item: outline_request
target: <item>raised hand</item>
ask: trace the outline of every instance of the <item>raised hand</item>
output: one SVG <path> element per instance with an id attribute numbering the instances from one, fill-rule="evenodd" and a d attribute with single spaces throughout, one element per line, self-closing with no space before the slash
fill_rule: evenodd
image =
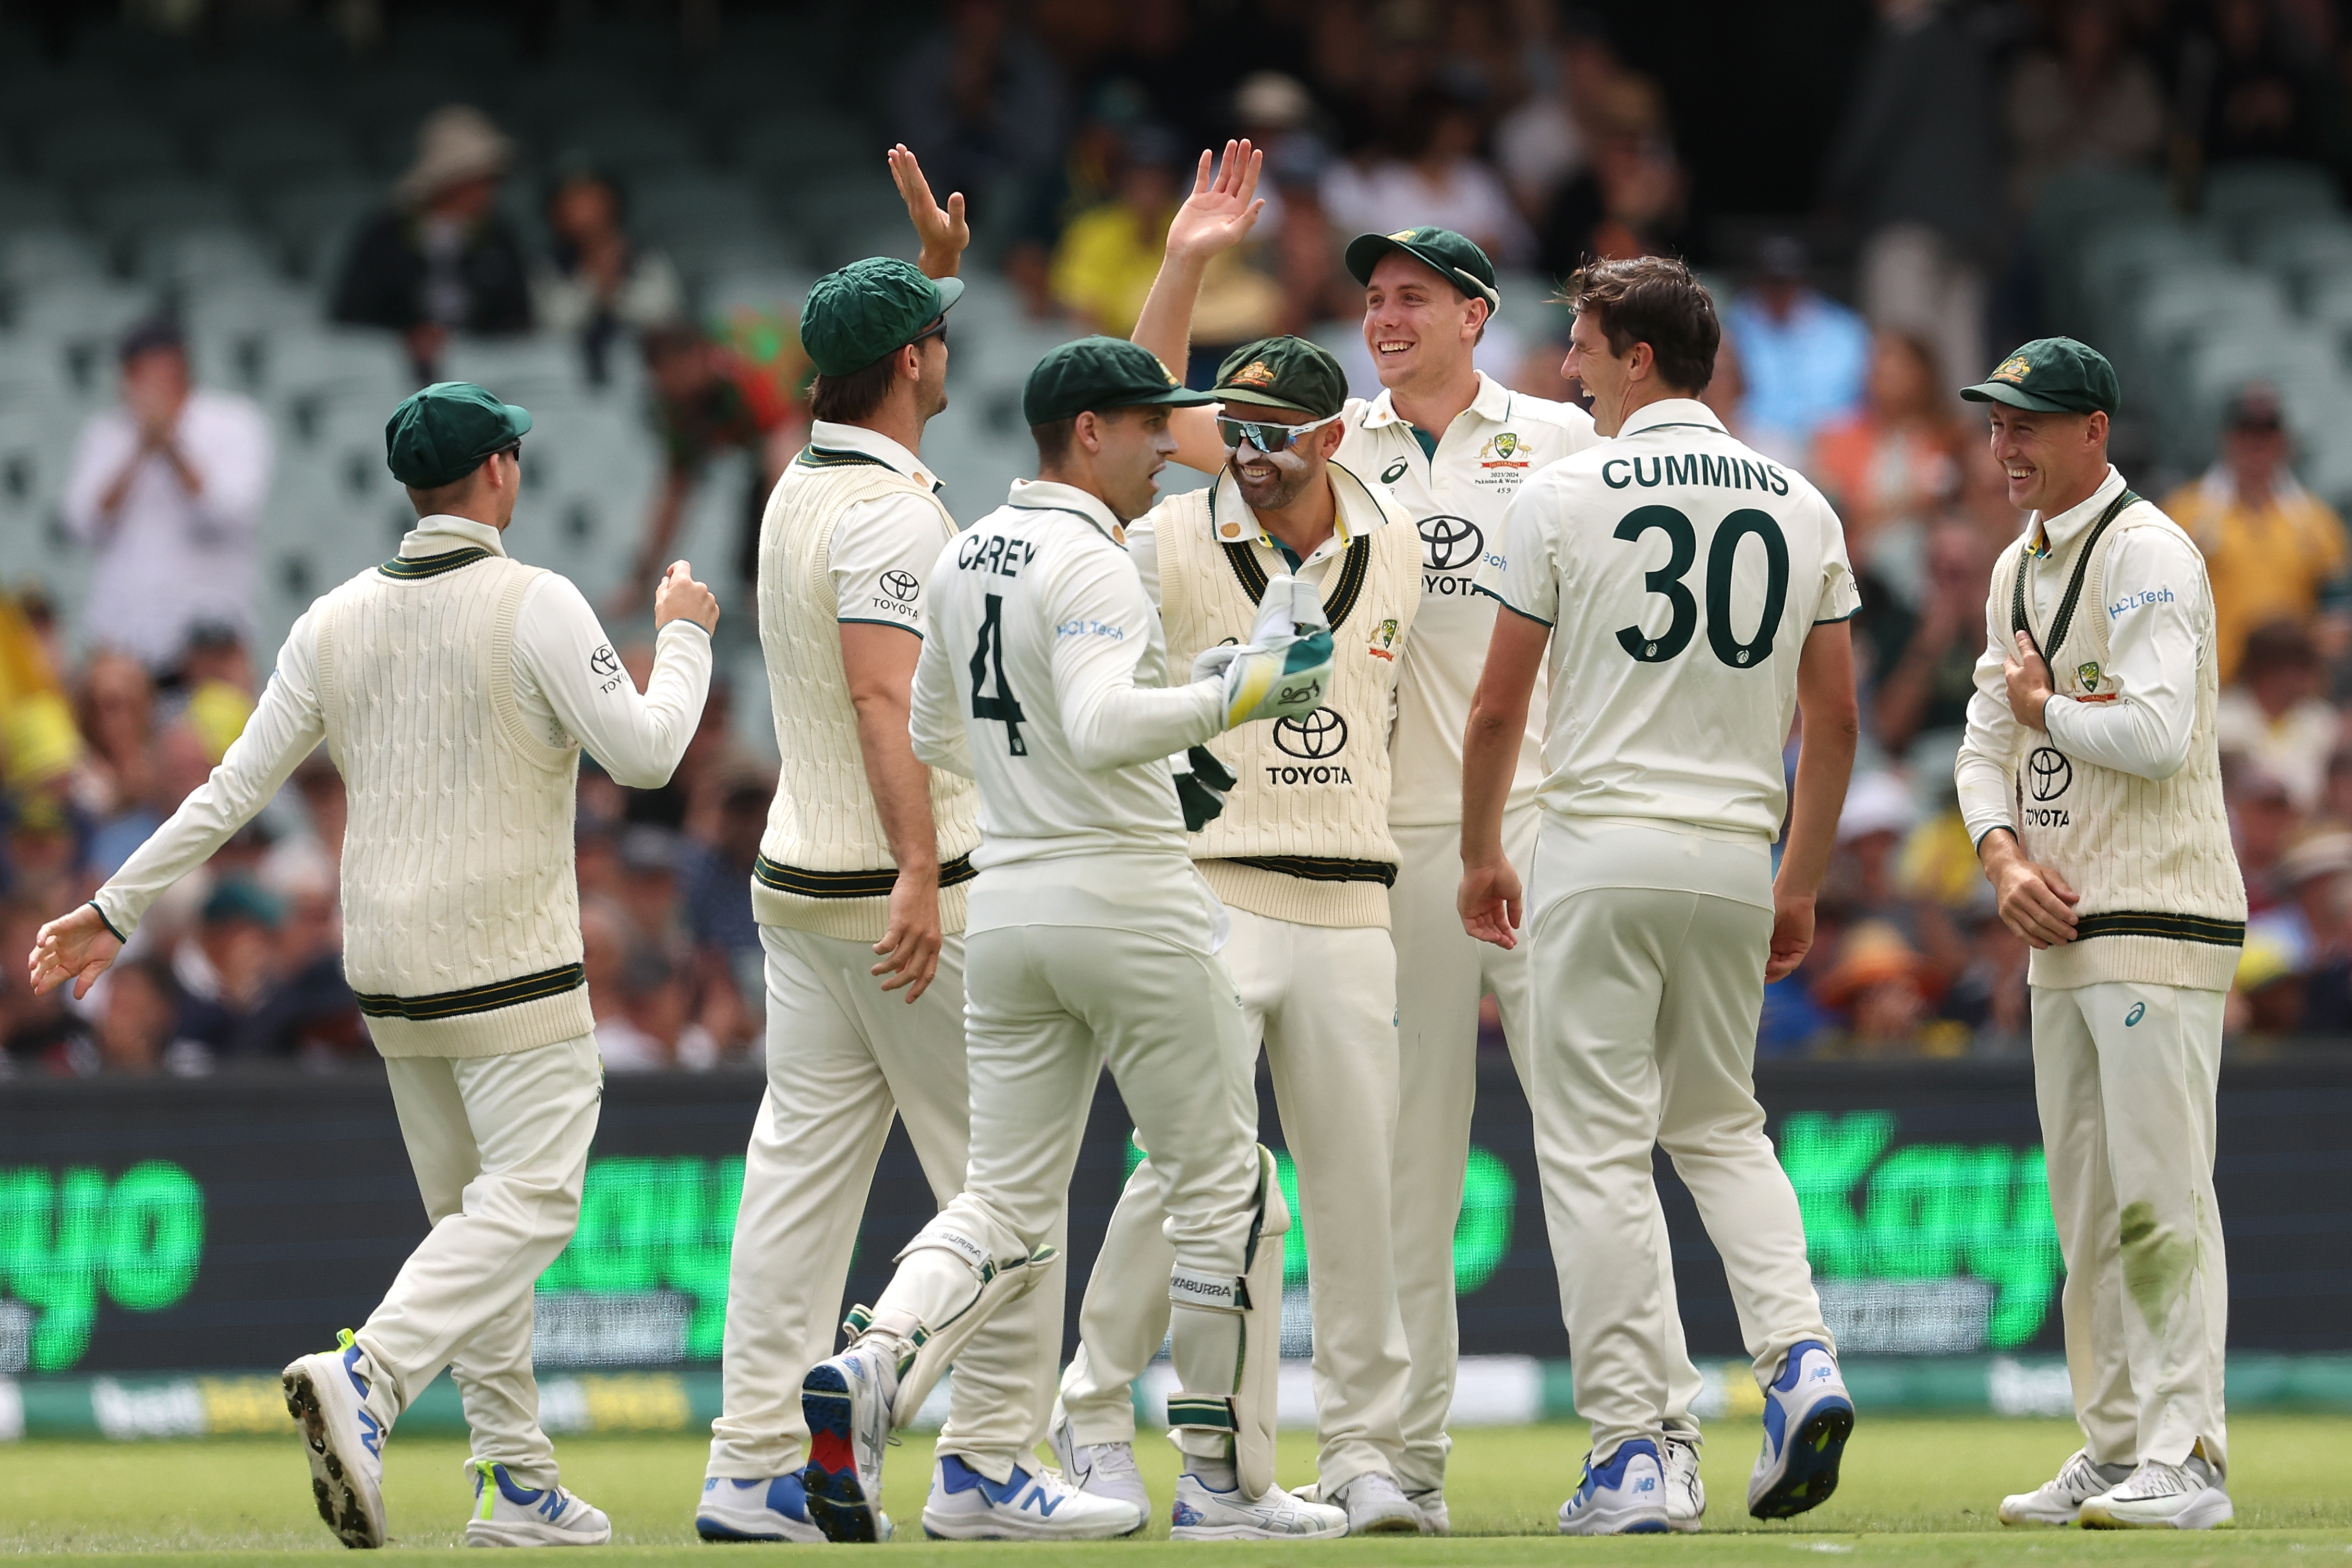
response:
<path id="1" fill-rule="evenodd" d="M 28 978 L 35 994 L 44 993 L 68 978 L 74 980 L 74 997 L 81 999 L 122 948 L 94 904 L 85 904 L 68 915 L 45 924 L 38 931 L 35 946 L 27 958 Z"/>
<path id="2" fill-rule="evenodd" d="M 962 193 L 950 193 L 944 209 L 938 203 L 914 153 L 902 144 L 894 145 L 887 155 L 892 174 L 921 246 L 920 268 L 930 277 L 955 276 L 961 256 L 971 239 Z"/>
<path id="3" fill-rule="evenodd" d="M 1211 151 L 1202 152 L 1192 192 L 1171 220 L 1166 247 L 1170 258 L 1201 261 L 1235 246 L 1248 235 L 1265 208 L 1265 201 L 1256 195 L 1265 154 L 1246 140 L 1226 142 L 1222 160 L 1213 160 Z"/>

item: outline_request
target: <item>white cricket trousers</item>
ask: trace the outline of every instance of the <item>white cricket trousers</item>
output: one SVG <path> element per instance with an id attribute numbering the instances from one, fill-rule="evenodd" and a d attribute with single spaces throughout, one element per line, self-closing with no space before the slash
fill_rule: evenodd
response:
<path id="1" fill-rule="evenodd" d="M 969 1132 L 963 1014 L 964 943 L 961 934 L 944 938 L 936 978 L 915 1003 L 880 989 L 870 945 L 764 924 L 758 928 L 766 956 L 766 1088 L 750 1143 L 731 1254 L 722 1375 L 722 1414 L 713 1422 L 708 1476 L 754 1479 L 793 1472 L 804 1464 L 807 1432 L 799 1397 L 802 1375 L 834 1352 L 844 1289 L 877 1163 L 895 1116 L 903 1122 L 936 1200 L 944 1206 L 963 1186 Z M 1044 1433 L 1044 1401 L 1024 1397 L 1059 1359 L 1064 1279 L 1058 1264 L 1047 1280 L 977 1335 L 959 1358 L 940 1452 L 1009 1455 L 1032 1448 Z M 1008 1358 L 1042 1356 L 1037 1368 L 1013 1368 Z"/>
<path id="2" fill-rule="evenodd" d="M 1035 925 L 973 931 L 967 936 L 966 1012 L 971 1130 L 967 1185 L 935 1223 L 939 1229 L 980 1244 L 992 1260 L 1016 1259 L 1059 1237 L 1066 1222 L 1068 1189 L 1098 1078 L 1106 1062 L 1166 1186 L 1165 1238 L 1183 1267 L 1230 1279 L 1242 1275 L 1259 1186 L 1252 1051 L 1233 980 L 1220 959 L 1157 936 L 1114 927 Z M 903 1314 L 927 1325 L 944 1322 L 972 1302 L 976 1274 L 966 1255 L 917 1238 L 875 1308 L 877 1322 Z M 1220 1396 L 1234 1390 L 1241 1323 L 1233 1315 L 1188 1306 L 1174 1314 L 1175 1366 L 1188 1391 Z M 1023 1407 L 1045 1396 L 1050 1379 L 1019 1391 Z M 1170 1275 L 1161 1268 L 1141 1283 L 1166 1295 Z"/>
<path id="3" fill-rule="evenodd" d="M 2066 1272 L 2062 1301 L 2067 1357 L 2076 1411 L 2091 1458 L 2099 1463 L 2180 1462 L 2198 1447 L 2219 1472 L 2227 1469 L 2223 1389 L 2228 1273 L 2212 1174 L 2216 1145 L 2216 1092 L 2226 993 L 2150 984 L 2103 983 L 2068 989 L 2032 988 L 2033 1061 L 2052 1207 Z"/>
<path id="4" fill-rule="evenodd" d="M 553 1448 L 539 1424 L 539 1398 L 531 1364 L 534 1286 L 575 1233 L 584 1172 L 603 1094 L 603 1064 L 593 1035 L 527 1051 L 479 1058 L 392 1057 L 384 1061 L 398 1120 L 432 1229 L 404 1265 L 388 1293 L 354 1337 L 375 1373 L 372 1406 L 386 1396 L 395 1416 L 446 1366 L 450 1368 L 472 1436 L 474 1458 L 505 1464 L 520 1486 L 536 1489 L 557 1483 Z"/>
<path id="5" fill-rule="evenodd" d="M 1388 1215 L 1391 1143 L 1398 1112 L 1394 949 L 1388 931 L 1378 927 L 1328 927 L 1282 921 L 1232 908 L 1232 935 L 1221 954 L 1240 994 L 1246 1039 L 1264 1041 L 1307 1232 L 1313 1332 L 1313 1368 L 1320 1439 L 1318 1475 L 1327 1495 L 1368 1470 L 1392 1474 L 1401 1447 L 1400 1413 L 1409 1366 L 1396 1295 Z M 1084 1298 L 1078 1354 L 1063 1375 L 1061 1398 L 1078 1445 L 1133 1441 L 1135 1426 L 1130 1384 L 1150 1363 L 1169 1330 L 1171 1306 L 1162 1281 L 1177 1260 L 1163 1230 L 1167 1215 L 1156 1160 L 1149 1158 L 1134 1171 L 1118 1202 Z"/>
<path id="6" fill-rule="evenodd" d="M 1528 1043 L 1537 1037 L 1530 1010 L 1528 942 L 1508 952 L 1468 936 L 1456 908 L 1462 873 L 1459 824 L 1391 826 L 1401 854 L 1398 880 L 1391 894 L 1391 930 L 1397 964 L 1400 1077 L 1391 1195 L 1394 1267 L 1411 1367 L 1400 1422 L 1403 1444 L 1394 1478 L 1409 1493 L 1442 1488 L 1451 1443 L 1444 1426 L 1454 1393 L 1459 1350 L 1453 1242 L 1460 1217 L 1475 1093 L 1479 1007 L 1484 995 L 1496 997 L 1511 1061 L 1532 1099 Z M 1530 805 L 1507 812 L 1503 842 L 1524 882 L 1534 865 L 1539 812 Z M 1694 1366 L 1676 1384 L 1668 1406 L 1674 1426 L 1696 1431 L 1687 1411 L 1704 1386 Z M 1661 1212 L 1657 1250 L 1668 1301 L 1674 1286 Z M 1682 1345 L 1679 1318 L 1670 1311 L 1675 1348 Z"/>
<path id="7" fill-rule="evenodd" d="M 1547 831 L 1529 917 L 1538 1035 L 1529 1085 L 1547 1220 L 1558 1270 L 1578 1410 L 1591 1423 L 1593 1457 L 1602 1461 L 1626 1441 L 1690 1427 L 1679 1388 L 1696 1383 L 1672 1291 L 1671 1255 L 1653 1173 L 1653 1148 L 1667 1150 L 1720 1256 L 1759 1386 L 1770 1381 L 1790 1346 L 1811 1339 L 1833 1347 L 1813 1288 L 1797 1198 L 1764 1131 L 1765 1115 L 1753 1092 L 1752 1065 L 1773 916 L 1771 909 L 1710 894 L 1638 888 L 1591 888 L 1547 897 L 1542 881 L 1555 841 Z"/>

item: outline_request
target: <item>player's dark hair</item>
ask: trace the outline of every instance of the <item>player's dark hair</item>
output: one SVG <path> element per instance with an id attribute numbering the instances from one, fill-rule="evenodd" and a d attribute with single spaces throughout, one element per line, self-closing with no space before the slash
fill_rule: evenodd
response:
<path id="1" fill-rule="evenodd" d="M 814 419 L 835 423 L 856 423 L 871 417 L 882 406 L 898 372 L 899 351 L 893 350 L 858 370 L 841 376 L 815 375 L 810 386 L 811 413 Z"/>
<path id="2" fill-rule="evenodd" d="M 1589 262 L 1563 285 L 1557 300 L 1580 315 L 1591 314 L 1605 334 L 1612 354 L 1622 358 L 1638 341 L 1652 345 L 1660 381 L 1669 387 L 1696 395 L 1709 385 L 1722 331 L 1710 294 L 1681 260 L 1657 256 Z"/>
<path id="3" fill-rule="evenodd" d="M 1036 446 L 1040 468 L 1054 467 L 1066 459 L 1075 438 L 1075 416 L 1032 426 L 1030 432 Z"/>

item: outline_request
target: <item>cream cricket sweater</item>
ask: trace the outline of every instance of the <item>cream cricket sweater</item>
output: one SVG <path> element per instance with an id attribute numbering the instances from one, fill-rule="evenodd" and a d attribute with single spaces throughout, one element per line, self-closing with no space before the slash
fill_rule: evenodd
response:
<path id="1" fill-rule="evenodd" d="M 2179 580 L 2154 584 L 2111 604 L 2106 569 L 2119 544 L 2144 529 L 2180 535 L 2177 525 L 2112 476 L 2092 500 L 2089 525 L 2050 535 L 2051 555 L 2031 561 L 2039 580 L 2065 583 L 2053 614 L 2036 614 L 2024 576 L 2035 538 L 2005 551 L 1993 574 L 1988 612 L 1997 643 L 2020 628 L 2029 632 L 2048 660 L 2054 690 L 2072 704 L 2053 703 L 2052 733 L 2021 733 L 2022 758 L 2009 758 L 2020 843 L 2030 859 L 2056 869 L 2080 894 L 2076 939 L 2032 955 L 2031 982 L 2053 989 L 2120 981 L 2227 990 L 2242 946 L 2247 904 L 2221 791 L 2216 728 L 2218 670 L 2210 595 L 2194 544 L 2167 553 L 2178 561 Z M 2121 615 L 2168 615 L 2195 633 L 2194 715 L 2185 763 L 2166 778 L 2152 778 L 2069 754 L 2057 720 L 2115 697 L 2130 680 L 2111 654 L 2111 628 Z M 1966 800 L 1971 758 L 1964 749 L 1961 767 Z M 1979 715 L 1972 710 L 1971 747 L 1978 744 Z"/>
<path id="2" fill-rule="evenodd" d="M 1225 903 L 1266 917 L 1324 926 L 1386 926 L 1399 852 L 1389 828 L 1391 765 L 1388 739 L 1401 655 L 1423 597 L 1421 542 L 1401 508 L 1336 462 L 1327 466 L 1339 503 L 1339 553 L 1321 565 L 1320 591 L 1332 627 L 1335 654 L 1327 705 L 1302 719 L 1242 726 L 1210 743 L 1210 748 L 1237 778 L 1221 815 L 1191 839 L 1191 851 L 1204 879 Z M 1247 639 L 1269 577 L 1286 569 L 1228 474 L 1206 489 L 1171 497 L 1150 515 L 1160 607 L 1171 669 L 1183 670 L 1202 649 Z"/>
<path id="3" fill-rule="evenodd" d="M 594 1029 L 584 977 L 573 845 L 578 745 L 552 746 L 527 726 L 516 704 L 514 647 L 518 608 L 541 570 L 500 556 L 458 551 L 447 556 L 396 559 L 326 596 L 316 611 L 317 693 L 330 750 L 345 780 L 350 807 L 342 865 L 345 972 L 383 1054 L 454 1057 L 499 1054 L 576 1038 Z"/>
<path id="4" fill-rule="evenodd" d="M 831 565 L 835 531 L 848 509 L 873 503 L 912 505 L 936 514 L 938 535 L 922 570 L 957 532 L 953 519 L 928 486 L 866 452 L 812 447 L 796 457 L 771 496 L 761 526 L 758 597 L 760 631 L 782 766 L 751 889 L 758 922 L 869 943 L 884 936 L 896 868 L 867 779 L 841 653 L 838 596 Z M 971 852 L 978 845 L 977 790 L 971 780 L 936 768 L 930 771 L 930 796 L 940 866 L 940 914 L 944 932 L 964 930 Z"/>

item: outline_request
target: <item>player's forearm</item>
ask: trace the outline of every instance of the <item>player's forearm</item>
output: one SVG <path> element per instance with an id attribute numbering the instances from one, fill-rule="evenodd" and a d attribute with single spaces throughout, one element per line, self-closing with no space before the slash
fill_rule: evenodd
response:
<path id="1" fill-rule="evenodd" d="M 1465 866 L 1485 865 L 1504 857 L 1503 820 L 1525 730 L 1526 716 L 1524 702 L 1516 716 L 1483 700 L 1475 702 L 1465 733 L 1461 855 Z"/>
<path id="2" fill-rule="evenodd" d="M 1223 682 L 1207 680 L 1175 688 L 1117 687 L 1094 693 L 1071 706 L 1066 731 L 1073 758 L 1080 768 L 1097 773 L 1159 761 L 1222 733 L 1224 709 Z"/>
<path id="3" fill-rule="evenodd" d="M 289 690 L 287 682 L 274 676 L 241 734 L 204 783 L 192 791 L 169 820 L 124 862 L 91 901 L 118 936 L 128 939 L 157 896 L 208 858 L 269 800 L 324 736 L 323 719 L 311 697 Z"/>
<path id="4" fill-rule="evenodd" d="M 616 782 L 629 789 L 657 789 L 667 783 L 698 727 L 708 694 L 711 665 L 710 635 L 694 622 L 680 619 L 665 623 L 656 638 L 655 664 L 644 695 L 635 694 L 624 675 L 617 690 L 591 698 L 585 691 L 567 692 L 568 702 L 552 688 L 549 694 L 559 718 Z"/>
<path id="5" fill-rule="evenodd" d="M 1776 887 L 1782 892 L 1807 897 L 1817 893 L 1826 871 L 1835 840 L 1837 824 L 1849 784 L 1859 739 L 1858 712 L 1850 704 L 1823 713 L 1805 712 L 1790 813 Z"/>
<path id="6" fill-rule="evenodd" d="M 864 769 L 895 865 L 903 873 L 929 868 L 935 873 L 938 862 L 936 827 L 930 806 L 929 771 L 917 757 L 910 737 L 909 703 L 904 698 L 894 701 L 886 694 L 871 693 L 853 697 Z"/>
<path id="7" fill-rule="evenodd" d="M 1130 340 L 1148 350 L 1179 375 L 1189 355 L 1189 336 L 1192 320 L 1206 268 L 1206 259 L 1165 255 L 1139 316 Z"/>

